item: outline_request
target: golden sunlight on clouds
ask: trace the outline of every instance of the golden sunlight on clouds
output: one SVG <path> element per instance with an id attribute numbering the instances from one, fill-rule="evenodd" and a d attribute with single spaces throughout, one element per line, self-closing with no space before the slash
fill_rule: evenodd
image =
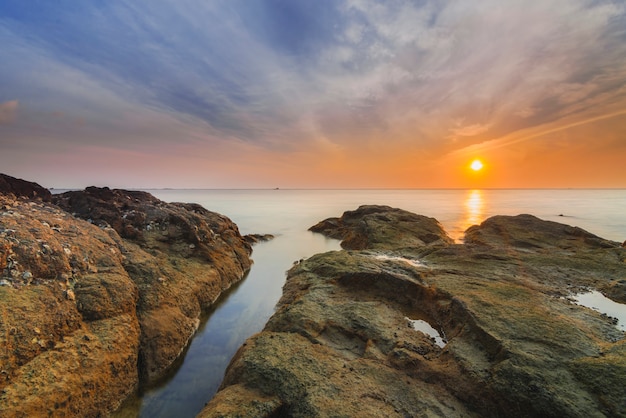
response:
<path id="1" fill-rule="evenodd" d="M 36 9 L 15 1 L 0 18 L 0 86 L 0 165 L 3 171 L 32 180 L 43 179 L 58 187 L 85 187 L 97 180 L 102 184 L 118 178 L 128 187 L 261 188 L 447 188 L 626 187 L 626 136 L 626 9 L 619 0 L 506 1 L 506 8 L 498 0 L 463 1 L 393 2 L 362 0 L 319 2 L 249 2 L 158 1 L 148 10 L 124 5 L 133 1 L 113 2 L 75 2 L 65 7 L 42 1 Z M 72 155 L 61 164 L 50 156 L 62 151 Z M 59 30 L 50 36 L 46 20 L 56 22 Z M 484 164 L 480 170 L 469 168 L 476 157 Z M 120 168 L 108 160 L 117 155 L 125 164 Z M 177 36 L 165 39 L 155 26 Z M 223 22 L 219 25 L 204 25 L 206 21 Z"/>
<path id="2" fill-rule="evenodd" d="M 626 143 L 623 132 L 626 125 L 626 111 L 619 111 L 577 122 L 562 120 L 558 123 L 546 124 L 499 138 L 468 146 L 450 153 L 442 158 L 439 172 L 454 166 L 465 168 L 455 172 L 459 187 L 476 188 L 503 188 L 598 187 L 599 183 L 606 187 L 623 187 L 626 182 L 626 170 L 622 169 L 626 157 Z M 478 171 L 470 170 L 468 162 L 473 160 L 477 154 L 490 163 Z"/>

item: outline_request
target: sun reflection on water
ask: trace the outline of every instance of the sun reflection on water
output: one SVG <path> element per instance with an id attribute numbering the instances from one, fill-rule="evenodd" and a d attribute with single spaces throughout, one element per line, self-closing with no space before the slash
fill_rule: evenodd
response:
<path id="1" fill-rule="evenodd" d="M 468 194 L 465 200 L 465 225 L 464 230 L 470 227 L 470 226 L 479 224 L 483 221 L 484 213 L 484 207 L 485 203 L 482 191 L 476 189 L 468 191 Z"/>

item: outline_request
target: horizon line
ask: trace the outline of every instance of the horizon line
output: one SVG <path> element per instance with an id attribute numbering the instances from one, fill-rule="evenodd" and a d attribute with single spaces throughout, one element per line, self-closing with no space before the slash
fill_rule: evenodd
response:
<path id="1" fill-rule="evenodd" d="M 300 188 L 296 187 L 292 188 L 250 187 L 225 188 L 203 187 L 194 187 L 190 188 L 184 187 L 123 187 L 93 186 L 81 187 L 52 187 L 46 188 L 51 191 L 56 190 L 77 191 L 84 190 L 89 187 L 108 188 L 114 190 L 147 191 L 152 191 L 156 190 L 161 191 L 182 191 L 186 190 L 193 191 L 380 191 L 384 190 L 397 191 L 441 190 L 540 190 L 626 190 L 626 187 L 433 187 L 418 187 L 412 188 L 390 187 L 374 187 L 370 188 L 366 187 L 356 188 L 343 187 L 339 188 Z"/>

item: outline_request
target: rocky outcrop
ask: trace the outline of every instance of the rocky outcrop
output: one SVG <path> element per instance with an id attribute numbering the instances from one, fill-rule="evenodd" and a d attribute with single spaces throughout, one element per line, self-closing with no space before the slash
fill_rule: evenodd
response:
<path id="1" fill-rule="evenodd" d="M 244 236 L 244 239 L 251 245 L 253 245 L 258 243 L 265 242 L 269 241 L 275 238 L 274 235 L 270 234 L 249 234 Z"/>
<path id="2" fill-rule="evenodd" d="M 344 239 L 343 248 L 357 248 L 316 255 L 295 265 L 289 272 L 277 310 L 262 332 L 250 338 L 232 360 L 220 390 L 199 416 L 204 418 L 246 416 L 266 417 L 387 416 L 493 417 L 508 416 L 585 417 L 626 416 L 626 403 L 623 392 L 626 381 L 626 339 L 610 318 L 572 302 L 571 295 L 583 289 L 623 292 L 626 285 L 626 250 L 618 243 L 607 241 L 580 229 L 538 219 L 529 215 L 493 217 L 467 231 L 464 244 L 453 244 L 435 220 L 384 207 L 366 205 L 339 218 L 326 220 L 314 228 Z M 415 328 L 415 320 L 424 320 L 440 332 L 439 341 Z"/>
<path id="3" fill-rule="evenodd" d="M 0 194 L 11 195 L 14 197 L 24 197 L 32 199 L 37 199 L 45 201 L 50 201 L 51 197 L 51 192 L 38 184 L 30 182 L 0 173 Z"/>
<path id="4" fill-rule="evenodd" d="M 364 249 L 392 249 L 439 245 L 444 244 L 452 244 L 453 240 L 447 235 L 440 224 L 434 219 L 402 210 L 386 206 L 374 205 L 362 206 L 354 211 L 346 211 L 341 218 L 329 218 L 313 226 L 309 230 L 320 233 L 333 238 L 342 240 L 341 244 L 342 248 L 357 250 Z"/>
<path id="5" fill-rule="evenodd" d="M 18 194 L 14 192 L 0 194 L 0 407 L 2 416 L 101 416 L 112 410 L 139 385 L 161 376 L 179 355 L 195 332 L 202 310 L 209 307 L 222 291 L 242 278 L 250 266 L 250 247 L 229 219 L 193 204 L 165 203 L 146 193 L 97 188 L 51 196 L 56 205 L 32 198 L 29 192 Z"/>

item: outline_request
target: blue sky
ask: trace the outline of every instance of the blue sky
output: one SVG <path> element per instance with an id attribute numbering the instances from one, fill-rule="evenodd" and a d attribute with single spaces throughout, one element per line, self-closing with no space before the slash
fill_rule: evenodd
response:
<path id="1" fill-rule="evenodd" d="M 4 0 L 0 5 L 0 171 L 53 187 L 83 187 L 93 184 L 126 187 L 454 187 L 626 187 L 626 172 L 619 162 L 626 160 L 626 7 L 623 1 L 554 0 L 550 1 L 440 1 L 300 0 L 68 1 Z M 472 157 L 482 157 L 492 172 L 481 179 L 470 179 L 461 168 Z"/>

